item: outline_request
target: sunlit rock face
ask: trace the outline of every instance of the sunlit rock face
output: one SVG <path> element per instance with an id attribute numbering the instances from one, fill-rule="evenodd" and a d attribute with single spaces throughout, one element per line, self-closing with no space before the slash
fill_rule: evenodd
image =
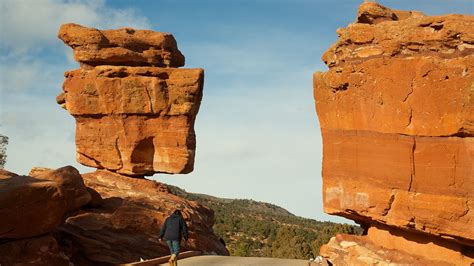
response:
<path id="1" fill-rule="evenodd" d="M 456 251 L 458 262 L 471 261 L 473 254 L 468 252 L 474 248 L 474 133 L 474 17 L 461 15 L 426 16 L 419 12 L 391 10 L 376 3 L 367 2 L 360 5 L 357 21 L 346 28 L 338 29 L 339 40 L 322 56 L 330 70 L 314 74 L 314 96 L 323 139 L 323 186 L 324 208 L 327 213 L 340 215 L 371 227 L 372 236 L 384 235 L 383 239 L 399 240 L 394 235 L 415 235 L 413 242 L 423 242 L 423 235 L 428 239 L 436 239 L 435 244 Z M 404 245 L 390 245 L 388 241 L 377 241 L 389 248 L 399 248 Z M 419 255 L 420 249 L 414 248 L 406 251 Z M 436 258 L 436 252 L 433 259 L 444 261 L 446 257 Z M 379 234 L 377 230 L 389 232 Z"/>
<path id="2" fill-rule="evenodd" d="M 193 170 L 195 150 L 196 146 L 194 128 L 194 122 L 201 102 L 204 74 L 202 69 L 179 69 L 175 67 L 184 66 L 184 57 L 178 49 L 174 37 L 170 34 L 144 30 L 136 30 L 128 28 L 102 31 L 73 24 L 66 24 L 60 27 L 58 37 L 74 50 L 74 57 L 81 64 L 81 68 L 66 72 L 63 91 L 57 98 L 57 102 L 71 113 L 76 120 L 76 149 L 78 162 L 84 165 L 133 176 L 153 175 L 155 173 L 188 173 Z"/>

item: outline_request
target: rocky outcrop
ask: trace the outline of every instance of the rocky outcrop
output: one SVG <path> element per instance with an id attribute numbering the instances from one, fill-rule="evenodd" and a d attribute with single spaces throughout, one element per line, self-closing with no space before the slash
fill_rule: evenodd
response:
<path id="1" fill-rule="evenodd" d="M 54 170 L 43 168 L 34 168 L 29 176 L 22 176 L 0 169 L 0 265 L 70 265 L 69 257 L 64 254 L 52 233 L 63 223 L 68 214 L 77 210 L 90 202 L 91 197 L 84 184 L 81 177 L 76 169 L 70 166 Z"/>
<path id="2" fill-rule="evenodd" d="M 0 229 L 0 264 L 5 265 L 23 264 L 50 265 L 67 265 L 71 263 L 78 265 L 119 264 L 160 257 L 169 253 L 166 243 L 158 241 L 159 231 L 166 218 L 176 209 L 181 209 L 190 232 L 189 240 L 181 250 L 196 250 L 208 254 L 229 255 L 228 251 L 213 232 L 214 215 L 212 210 L 196 202 L 186 200 L 171 193 L 167 186 L 151 180 L 132 178 L 101 169 L 81 176 L 75 168 L 68 166 L 54 170 L 36 167 L 30 171 L 30 176 L 20 176 L 4 170 L 0 170 Z"/>
<path id="3" fill-rule="evenodd" d="M 90 195 L 85 189 L 84 184 L 79 182 L 70 182 L 70 180 L 77 177 L 82 181 L 80 176 L 71 177 L 71 171 L 73 169 L 78 174 L 77 170 L 69 166 L 52 171 L 50 176 L 42 175 L 42 178 L 36 178 L 29 176 L 20 176 L 4 170 L 0 171 L 0 218 L 0 239 L 18 239 L 36 236 L 53 231 L 64 219 L 66 212 L 75 210 L 86 204 L 90 201 Z"/>
<path id="4" fill-rule="evenodd" d="M 370 228 L 384 227 L 378 231 L 388 241 L 398 242 L 398 235 L 415 235 L 409 241 L 421 243 L 434 241 L 434 245 L 457 251 L 458 262 L 465 263 L 464 259 L 473 258 L 472 253 L 466 252 L 474 247 L 474 200 L 474 103 L 473 99 L 474 39 L 474 17 L 461 15 L 427 16 L 417 12 L 391 10 L 376 3 L 366 2 L 360 6 L 357 21 L 346 28 L 338 30 L 339 40 L 322 56 L 329 69 L 326 73 L 314 73 L 314 95 L 323 138 L 323 194 L 325 212 L 350 218 Z M 437 251 L 430 259 L 446 261 Z M 405 251 L 417 255 L 424 255 L 415 248 Z"/>
<path id="5" fill-rule="evenodd" d="M 71 265 L 69 258 L 61 250 L 55 238 L 50 233 L 45 235 L 23 239 L 9 241 L 4 243 L 0 242 L 0 265 L 49 265 L 53 266 L 62 265 Z"/>
<path id="6" fill-rule="evenodd" d="M 83 180 L 78 170 L 71 166 L 67 166 L 55 170 L 46 168 L 35 167 L 30 171 L 29 176 L 35 178 L 53 181 L 59 186 L 60 191 L 63 196 L 63 200 L 66 205 L 66 210 L 71 211 L 76 210 L 83 206 L 87 204 L 91 201 L 91 196 L 88 190 L 85 185 Z"/>
<path id="7" fill-rule="evenodd" d="M 125 29 L 101 31 L 72 24 L 62 25 L 58 35 L 66 44 L 73 48 L 76 60 L 81 63 L 81 68 L 66 72 L 63 92 L 57 98 L 57 102 L 71 113 L 76 120 L 76 131 L 77 161 L 84 165 L 133 176 L 153 175 L 155 173 L 190 173 L 193 169 L 195 146 L 194 122 L 201 102 L 204 75 L 202 69 L 181 69 L 173 68 L 184 65 L 184 57 L 179 51 L 173 36 L 169 34 L 143 30 Z"/>
<path id="8" fill-rule="evenodd" d="M 214 234 L 212 228 L 214 223 L 212 210 L 195 202 L 186 200 L 170 193 L 166 185 L 144 179 L 134 179 L 103 170 L 83 175 L 86 185 L 96 191 L 102 196 L 103 200 L 99 206 L 84 208 L 68 217 L 64 224 L 59 227 L 58 231 L 60 235 L 61 242 L 68 243 L 70 247 L 66 253 L 70 255 L 73 261 L 87 261 L 97 263 L 108 263 L 117 264 L 131 262 L 163 256 L 169 253 L 168 248 L 164 242 L 160 242 L 158 238 L 160 228 L 167 216 L 177 208 L 181 209 L 186 222 L 189 226 L 190 234 L 189 241 L 181 250 L 198 250 L 208 254 L 228 255 L 228 251 Z"/>

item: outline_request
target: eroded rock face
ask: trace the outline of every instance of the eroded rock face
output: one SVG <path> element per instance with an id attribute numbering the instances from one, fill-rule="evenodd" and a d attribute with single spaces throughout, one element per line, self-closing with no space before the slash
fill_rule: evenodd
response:
<path id="1" fill-rule="evenodd" d="M 81 68 L 66 72 L 63 93 L 57 97 L 57 102 L 71 113 L 76 120 L 76 135 L 77 159 L 81 164 L 133 176 L 153 175 L 155 173 L 188 173 L 193 170 L 195 147 L 194 123 L 201 101 L 204 75 L 202 69 L 178 69 L 173 67 L 184 65 L 184 58 L 178 49 L 172 35 L 158 32 L 126 29 L 103 31 L 83 27 L 73 24 L 66 24 L 61 27 L 59 37 L 74 50 L 76 60 L 82 63 Z"/>
<path id="2" fill-rule="evenodd" d="M 338 30 L 339 40 L 322 56 L 329 69 L 326 73 L 314 73 L 314 95 L 323 138 L 323 191 L 325 211 L 352 219 L 367 226 L 381 224 L 407 231 L 425 233 L 442 241 L 453 241 L 461 246 L 474 247 L 474 200 L 474 92 L 473 88 L 474 78 L 474 17 L 461 15 L 425 16 L 418 12 L 392 10 L 375 3 L 365 3 L 360 6 L 357 21 L 346 28 Z"/>
<path id="3" fill-rule="evenodd" d="M 58 230 L 61 236 L 62 242 L 70 243 L 73 261 L 88 261 L 97 263 L 102 262 L 116 264 L 138 261 L 142 258 L 149 259 L 166 255 L 169 251 L 165 243 L 158 240 L 160 227 L 169 214 L 177 208 L 181 209 L 190 231 L 188 245 L 181 249 L 186 250 L 199 250 L 210 254 L 228 255 L 228 251 L 214 234 L 212 228 L 214 223 L 212 210 L 195 202 L 185 200 L 170 193 L 166 185 L 144 179 L 134 179 L 104 170 L 100 170 L 95 172 L 83 175 L 86 185 L 99 193 L 103 199 L 100 206 L 85 208 L 70 216 Z"/>

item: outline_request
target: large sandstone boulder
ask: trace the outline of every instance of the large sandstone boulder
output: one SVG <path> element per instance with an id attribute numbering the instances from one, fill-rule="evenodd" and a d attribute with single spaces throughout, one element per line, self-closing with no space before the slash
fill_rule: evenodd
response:
<path id="1" fill-rule="evenodd" d="M 459 247 L 461 256 L 472 256 L 463 251 L 474 248 L 474 200 L 474 102 L 473 98 L 474 68 L 474 17 L 461 15 L 427 16 L 417 12 L 391 10 L 378 4 L 369 2 L 361 5 L 356 22 L 343 29 L 338 29 L 339 40 L 322 56 L 329 69 L 326 73 L 314 73 L 314 96 L 323 138 L 323 186 L 324 208 L 327 213 L 339 215 L 352 219 L 366 226 L 385 224 L 388 235 L 398 232 L 422 233 L 440 239 L 439 246 L 446 242 L 455 243 Z M 419 255 L 419 248 L 406 251 Z"/>
<path id="2" fill-rule="evenodd" d="M 103 199 L 100 206 L 85 208 L 67 218 L 66 222 L 58 228 L 62 242 L 70 243 L 71 248 L 72 260 L 88 261 L 96 263 L 108 263 L 117 264 L 131 262 L 163 256 L 169 253 L 168 248 L 164 242 L 160 242 L 158 238 L 160 228 L 167 216 L 177 208 L 181 209 L 190 231 L 190 236 L 187 246 L 182 245 L 182 250 L 198 250 L 211 254 L 228 255 L 228 251 L 214 234 L 212 228 L 214 223 L 212 210 L 195 202 L 186 200 L 170 193 L 166 185 L 144 179 L 134 179 L 104 170 L 100 170 L 95 172 L 83 175 L 86 185 L 99 193 Z"/>
<path id="3" fill-rule="evenodd" d="M 38 179 L 28 176 L 20 176 L 3 170 L 0 174 L 0 238 L 24 238 L 31 237 L 46 233 L 51 231 L 63 221 L 63 216 L 67 210 L 66 203 L 58 185 L 54 181 Z"/>
<path id="4" fill-rule="evenodd" d="M 65 220 L 65 214 L 69 211 L 74 211 L 89 203 L 91 196 L 87 190 L 81 177 L 76 169 L 70 166 L 66 166 L 55 170 L 44 168 L 35 168 L 31 171 L 30 176 L 21 176 L 4 170 L 0 170 L 0 218 L 0 238 L 6 238 L 13 239 L 33 237 L 52 231 Z"/>
<path id="5" fill-rule="evenodd" d="M 71 113 L 76 120 L 76 132 L 77 160 L 84 165 L 133 176 L 153 175 L 155 173 L 188 173 L 193 170 L 195 147 L 194 123 L 201 101 L 204 75 L 202 69 L 179 69 L 170 67 L 184 65 L 180 64 L 143 63 L 137 64 L 125 58 L 120 49 L 134 49 L 147 56 L 147 51 L 170 51 L 172 58 L 181 56 L 172 35 L 156 32 L 127 29 L 104 31 L 68 24 L 61 27 L 59 37 L 75 50 L 76 60 L 89 65 L 76 70 L 66 72 L 63 92 L 57 98 L 57 102 Z M 104 37 L 114 48 L 102 44 Z M 88 57 L 90 53 L 100 55 L 100 61 L 94 56 Z"/>
<path id="6" fill-rule="evenodd" d="M 55 170 L 51 169 L 35 167 L 30 171 L 29 175 L 36 178 L 54 181 L 58 185 L 63 196 L 67 207 L 68 211 L 76 210 L 83 206 L 87 204 L 91 201 L 91 196 L 88 190 L 85 185 L 81 175 L 80 175 L 78 170 L 71 166 L 65 166 Z"/>

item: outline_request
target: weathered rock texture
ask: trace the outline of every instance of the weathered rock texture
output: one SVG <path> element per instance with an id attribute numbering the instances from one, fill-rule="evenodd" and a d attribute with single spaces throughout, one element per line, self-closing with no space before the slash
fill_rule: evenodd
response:
<path id="1" fill-rule="evenodd" d="M 473 257 L 466 250 L 474 248 L 474 109 L 474 17 L 461 15 L 429 16 L 414 12 L 392 10 L 375 3 L 366 2 L 360 6 L 357 21 L 346 28 L 338 29 L 339 40 L 322 56 L 329 69 L 326 73 L 314 73 L 314 95 L 323 138 L 324 151 L 323 166 L 323 186 L 324 206 L 327 213 L 344 216 L 367 226 L 389 225 L 379 230 L 387 232 L 386 239 L 398 232 L 409 234 L 422 234 L 412 240 L 421 244 L 424 235 L 426 239 L 437 238 L 436 245 L 457 245 L 458 258 Z M 434 255 L 431 259 L 444 261 L 446 257 Z M 417 248 L 405 251 L 422 255 Z"/>
<path id="2" fill-rule="evenodd" d="M 91 201 L 91 196 L 88 190 L 85 185 L 83 180 L 78 170 L 71 166 L 67 166 L 55 170 L 44 168 L 35 167 L 30 171 L 29 176 L 35 178 L 54 181 L 59 187 L 60 192 L 63 196 L 64 200 L 63 200 L 66 205 L 67 211 L 72 211 L 77 209 L 87 204 Z"/>
<path id="3" fill-rule="evenodd" d="M 0 265 L 70 265 L 69 257 L 64 254 L 59 245 L 57 239 L 51 234 L 66 218 L 68 214 L 88 204 L 91 200 L 91 196 L 87 190 L 81 177 L 76 169 L 70 166 L 66 166 L 55 170 L 43 168 L 35 168 L 31 171 L 30 176 L 22 176 L 0 169 Z"/>
<path id="4" fill-rule="evenodd" d="M 141 30 L 126 29 L 102 31 L 83 27 L 75 24 L 62 25 L 58 36 L 74 50 L 76 60 L 81 63 L 81 68 L 66 72 L 63 92 L 57 98 L 57 102 L 71 113 L 76 120 L 77 159 L 82 164 L 102 169 L 82 176 L 75 168 L 68 166 L 54 170 L 40 167 L 34 167 L 26 177 L 0 169 L 0 265 L 112 265 L 149 259 L 170 254 L 167 245 L 158 239 L 160 228 L 167 217 L 176 209 L 181 209 L 190 231 L 189 242 L 181 250 L 196 250 L 210 254 L 229 255 L 228 251 L 213 232 L 214 217 L 212 210 L 195 202 L 185 200 L 171 193 L 166 185 L 134 176 L 152 175 L 157 172 L 172 173 L 187 173 L 193 170 L 195 145 L 194 124 L 202 96 L 203 69 L 182 69 L 172 68 L 184 65 L 184 58 L 177 48 L 174 38 L 170 34 Z"/>
<path id="5" fill-rule="evenodd" d="M 42 174 L 38 179 L 30 176 L 20 176 L 4 170 L 0 171 L 0 240 L 3 238 L 15 239 L 26 238 L 36 236 L 50 232 L 58 226 L 64 219 L 64 215 L 69 211 L 75 210 L 88 203 L 91 198 L 87 191 L 80 175 L 73 167 L 68 166 L 54 170 L 50 170 L 48 175 Z"/>
<path id="6" fill-rule="evenodd" d="M 22 176 L 0 169 L 0 245 L 0 264 L 5 265 L 27 264 L 42 265 L 67 265 L 71 262 L 77 265 L 108 265 L 126 263 L 163 256 L 170 253 L 165 242 L 160 242 L 158 238 L 160 229 L 165 219 L 176 209 L 181 209 L 190 232 L 189 239 L 186 246 L 182 245 L 182 250 L 197 250 L 207 254 L 229 255 L 228 251 L 213 232 L 214 215 L 212 210 L 195 202 L 186 200 L 171 193 L 166 185 L 149 180 L 133 178 L 103 170 L 81 175 L 71 165 L 54 170 L 37 167 L 31 170 L 30 176 Z"/>
<path id="7" fill-rule="evenodd" d="M 57 266 L 62 265 L 67 266 L 71 265 L 68 257 L 61 251 L 56 239 L 50 234 L 38 236 L 37 237 L 15 240 L 4 243 L 0 243 L 0 265 L 46 265 Z"/>
<path id="8" fill-rule="evenodd" d="M 410 254 L 402 250 L 384 248 L 379 245 L 379 243 L 372 241 L 363 236 L 359 236 L 342 234 L 339 234 L 334 237 L 332 237 L 328 243 L 321 247 L 320 253 L 330 258 L 330 262 L 334 265 L 352 265 L 356 266 L 369 265 L 391 266 L 396 265 L 424 265 L 439 266 L 450 265 L 443 261 L 431 260 L 424 257 Z"/>
<path id="9" fill-rule="evenodd" d="M 181 209 L 190 231 L 189 241 L 186 246 L 182 246 L 182 250 L 197 250 L 212 254 L 228 255 L 228 251 L 214 234 L 212 228 L 214 223 L 212 210 L 195 202 L 186 200 L 170 193 L 166 185 L 144 179 L 134 179 L 103 170 L 83 175 L 86 185 L 99 193 L 103 199 L 101 203 L 93 207 L 84 208 L 69 216 L 64 224 L 59 227 L 60 240 L 68 246 L 66 254 L 70 255 L 73 261 L 85 261 L 97 263 L 108 263 L 117 264 L 138 261 L 142 258 L 149 259 L 165 255 L 170 252 L 164 241 L 160 243 L 158 238 L 160 228 L 165 219 L 177 208 Z"/>
<path id="10" fill-rule="evenodd" d="M 71 24 L 61 26 L 58 36 L 74 50 L 75 58 L 80 63 L 82 68 L 66 72 L 63 92 L 57 98 L 57 102 L 71 113 L 76 120 L 76 141 L 77 161 L 84 165 L 134 176 L 152 175 L 159 172 L 168 173 L 188 173 L 193 170 L 195 143 L 194 123 L 201 101 L 204 75 L 202 69 L 181 69 L 173 68 L 184 65 L 184 57 L 179 51 L 173 36 L 169 34 L 144 30 L 124 29 L 102 31 Z"/>

